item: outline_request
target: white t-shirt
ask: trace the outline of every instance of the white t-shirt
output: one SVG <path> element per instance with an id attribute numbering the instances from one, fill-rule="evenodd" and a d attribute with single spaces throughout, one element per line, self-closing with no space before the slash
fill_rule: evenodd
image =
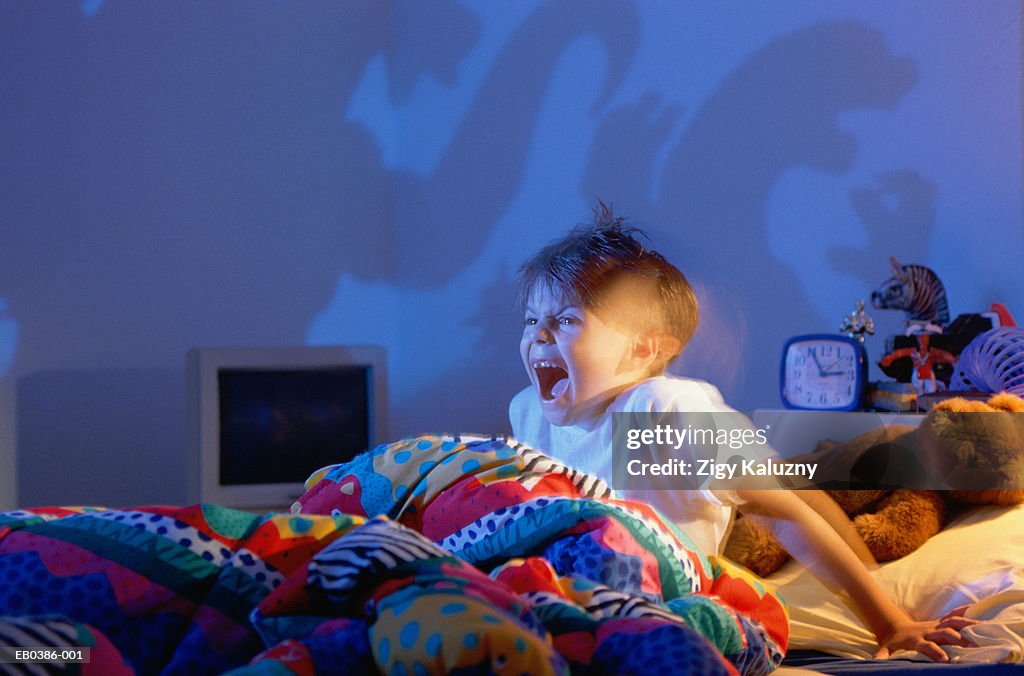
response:
<path id="1" fill-rule="evenodd" d="M 714 386 L 704 381 L 668 376 L 658 376 L 643 381 L 617 396 L 592 428 L 587 429 L 577 426 L 554 426 L 544 417 L 534 386 L 527 387 L 513 398 L 509 412 L 514 437 L 522 443 L 542 451 L 572 467 L 596 475 L 610 483 L 612 476 L 613 413 L 672 413 L 705 412 L 734 413 Z M 668 517 L 707 554 L 718 553 L 730 528 L 737 499 L 732 491 L 691 490 L 632 490 L 618 492 L 622 497 L 642 500 L 652 505 Z"/>

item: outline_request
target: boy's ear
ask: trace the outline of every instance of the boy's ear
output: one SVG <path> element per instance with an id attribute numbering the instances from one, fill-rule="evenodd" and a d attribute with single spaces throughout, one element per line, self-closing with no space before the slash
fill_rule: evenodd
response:
<path id="1" fill-rule="evenodd" d="M 635 335 L 632 354 L 639 368 L 648 371 L 662 371 L 673 357 L 679 353 L 679 340 L 675 337 L 665 333 L 646 332 Z"/>
<path id="2" fill-rule="evenodd" d="M 639 370 L 650 371 L 659 360 L 660 356 L 660 342 L 657 335 L 653 333 L 643 332 L 638 334 L 634 337 L 632 355 Z"/>

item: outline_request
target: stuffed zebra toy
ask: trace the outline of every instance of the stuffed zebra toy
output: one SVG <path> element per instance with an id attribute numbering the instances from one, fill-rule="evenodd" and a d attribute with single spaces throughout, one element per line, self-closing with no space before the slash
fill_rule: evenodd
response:
<path id="1" fill-rule="evenodd" d="M 871 295 L 872 305 L 877 309 L 895 309 L 907 311 L 907 321 L 930 323 L 942 327 L 949 323 L 949 313 L 945 289 L 937 275 L 929 268 L 919 265 L 903 265 L 894 257 L 890 257 L 893 276 Z"/>

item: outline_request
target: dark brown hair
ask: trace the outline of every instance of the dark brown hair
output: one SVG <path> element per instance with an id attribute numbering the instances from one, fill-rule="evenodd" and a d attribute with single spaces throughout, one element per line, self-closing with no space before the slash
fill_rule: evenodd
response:
<path id="1" fill-rule="evenodd" d="M 631 328 L 656 329 L 678 339 L 678 348 L 667 361 L 674 359 L 690 340 L 699 322 L 699 308 L 695 294 L 682 272 L 657 252 L 646 248 L 638 238 L 650 239 L 642 230 L 627 223 L 624 218 L 615 216 L 610 207 L 599 201 L 594 210 L 593 222 L 576 226 L 567 236 L 546 246 L 523 264 L 519 271 L 517 297 L 520 308 L 525 308 L 531 294 L 537 288 L 544 288 L 583 307 L 601 308 L 602 295 L 611 284 L 631 277 L 652 280 L 652 292 L 655 288 L 658 297 L 643 301 L 636 319 L 646 325 Z"/>

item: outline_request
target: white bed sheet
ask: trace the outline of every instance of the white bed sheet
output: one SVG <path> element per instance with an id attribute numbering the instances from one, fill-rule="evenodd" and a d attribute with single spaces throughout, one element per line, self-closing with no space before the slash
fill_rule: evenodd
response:
<path id="1" fill-rule="evenodd" d="M 967 512 L 909 556 L 883 565 L 872 574 L 916 619 L 935 618 L 963 604 L 973 604 L 967 615 L 987 622 L 963 631 L 978 647 L 946 647 L 952 662 L 1024 662 L 1024 504 L 1011 507 L 980 507 Z M 792 561 L 769 578 L 789 605 L 791 620 L 790 649 L 812 649 L 857 658 L 870 658 L 875 650 L 875 639 L 850 608 L 796 563 Z M 902 652 L 893 657 L 921 657 L 911 652 Z"/>

